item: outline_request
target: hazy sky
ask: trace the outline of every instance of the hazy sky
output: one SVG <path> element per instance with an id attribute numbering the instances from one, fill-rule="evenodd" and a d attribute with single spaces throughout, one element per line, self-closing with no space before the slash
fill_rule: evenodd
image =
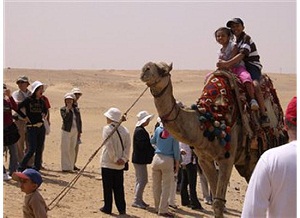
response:
<path id="1" fill-rule="evenodd" d="M 270 2 L 227 2 L 223 1 L 165 2 L 73 2 L 69 1 L 59 2 L 45 2 L 5 1 L 4 6 L 4 67 L 33 68 L 60 69 L 141 69 L 144 64 L 149 61 L 160 61 L 173 62 L 175 69 L 194 69 L 198 70 L 215 69 L 215 64 L 217 60 L 217 50 L 221 47 L 214 39 L 214 31 L 218 28 L 225 25 L 228 20 L 234 17 L 241 17 L 245 24 L 245 32 L 251 36 L 258 48 L 264 72 L 273 72 L 296 73 L 296 1 Z"/>

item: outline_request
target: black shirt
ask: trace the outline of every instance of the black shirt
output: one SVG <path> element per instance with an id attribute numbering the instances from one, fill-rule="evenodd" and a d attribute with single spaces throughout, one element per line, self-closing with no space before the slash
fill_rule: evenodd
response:
<path id="1" fill-rule="evenodd" d="M 150 164 L 152 161 L 154 154 L 155 149 L 152 146 L 150 142 L 150 138 L 148 133 L 144 127 L 143 126 L 139 126 L 135 128 L 135 129 L 133 137 L 133 148 L 132 159 L 132 163 L 141 164 Z"/>

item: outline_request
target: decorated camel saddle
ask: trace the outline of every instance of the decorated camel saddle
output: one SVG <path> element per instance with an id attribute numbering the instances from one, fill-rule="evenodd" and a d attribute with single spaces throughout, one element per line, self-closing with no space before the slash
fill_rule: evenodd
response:
<path id="1" fill-rule="evenodd" d="M 260 83 L 264 98 L 265 105 L 267 109 L 267 113 L 270 120 L 270 125 L 266 127 L 262 127 L 260 123 L 260 116 L 259 111 L 252 111 L 249 104 L 250 100 L 244 85 L 241 82 L 234 74 L 228 71 L 218 70 L 210 74 L 207 79 L 201 95 L 197 102 L 197 109 L 199 112 L 199 120 L 201 123 L 201 127 L 204 131 L 204 136 L 213 141 L 216 137 L 220 142 L 220 146 L 224 146 L 225 151 L 230 149 L 230 129 L 234 123 L 239 122 L 242 126 L 243 142 L 240 146 L 244 147 L 250 154 L 250 150 L 255 150 L 258 157 L 267 149 L 278 146 L 287 142 L 287 135 L 284 128 L 283 117 L 283 112 L 275 89 L 271 80 L 266 74 L 262 75 Z M 244 157 L 240 159 L 241 162 L 245 161 L 245 154 Z M 229 153 L 225 153 L 225 157 L 230 155 Z"/>

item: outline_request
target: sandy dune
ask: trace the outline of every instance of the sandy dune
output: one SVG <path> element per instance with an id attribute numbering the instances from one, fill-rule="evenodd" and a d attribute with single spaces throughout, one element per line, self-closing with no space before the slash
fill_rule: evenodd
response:
<path id="1" fill-rule="evenodd" d="M 85 70 L 68 70 L 62 71 L 40 70 L 4 69 L 4 81 L 12 91 L 17 89 L 15 81 L 19 75 L 27 75 L 31 82 L 39 80 L 49 85 L 45 93 L 51 103 L 51 133 L 46 138 L 44 156 L 44 166 L 48 169 L 42 171 L 44 182 L 40 188 L 40 190 L 48 205 L 75 175 L 62 173 L 60 167 L 60 151 L 61 119 L 59 109 L 64 104 L 63 95 L 74 87 L 78 87 L 82 90 L 83 95 L 79 102 L 83 124 L 83 131 L 77 166 L 83 167 L 97 148 L 101 145 L 101 133 L 105 120 L 103 114 L 108 108 L 114 106 L 125 112 L 139 96 L 146 87 L 139 79 L 140 71 L 102 70 L 93 71 Z M 49 217 L 73 217 L 77 218 L 100 217 L 110 217 L 99 212 L 99 208 L 103 205 L 102 185 L 101 181 L 96 179 L 99 175 L 99 165 L 100 153 L 98 153 L 88 166 L 72 189 L 53 210 L 49 211 Z M 201 71 L 172 71 L 172 78 L 175 98 L 189 106 L 195 102 L 202 90 L 204 78 L 207 72 Z M 128 214 L 122 217 L 157 217 L 153 209 L 152 187 L 151 170 L 149 165 L 149 182 L 145 191 L 145 201 L 152 206 L 147 210 L 130 207 L 133 200 L 134 180 L 134 169 L 130 164 L 130 170 L 125 173 L 125 188 Z M 226 217 L 240 217 L 244 196 L 247 185 L 234 169 L 228 189 L 226 206 L 228 210 Z M 24 194 L 20 190 L 15 181 L 4 182 L 3 188 L 4 192 L 4 217 L 15 218 L 22 217 L 22 206 Z M 269 74 L 275 86 L 284 111 L 288 102 L 296 93 L 296 74 L 289 75 L 285 74 Z M 132 135 L 136 121 L 136 115 L 141 109 L 156 114 L 156 110 L 154 106 L 152 97 L 148 90 L 128 113 L 128 120 L 123 123 L 130 131 Z M 179 207 L 175 212 L 178 217 L 212 217 L 212 207 L 203 203 L 200 183 L 198 187 L 198 195 L 206 212 L 194 211 L 185 207 Z M 149 132 L 153 132 L 154 121 L 148 127 Z M 180 196 L 176 195 L 177 203 L 180 206 Z M 117 210 L 114 206 L 113 213 L 117 216 Z M 4 161 L 5 167 L 9 163 Z"/>

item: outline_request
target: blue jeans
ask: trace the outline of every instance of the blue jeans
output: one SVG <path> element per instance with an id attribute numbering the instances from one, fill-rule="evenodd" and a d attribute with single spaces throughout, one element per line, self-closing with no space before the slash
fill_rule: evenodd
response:
<path id="1" fill-rule="evenodd" d="M 40 170 L 41 166 L 41 162 L 43 147 L 45 139 L 45 127 L 43 126 L 39 127 L 41 128 L 35 127 L 27 127 L 27 131 L 29 146 L 29 148 L 23 159 L 20 164 L 19 170 L 22 171 L 27 168 L 27 164 L 31 157 L 35 154 L 34 166 L 32 167 L 38 171 Z"/>

